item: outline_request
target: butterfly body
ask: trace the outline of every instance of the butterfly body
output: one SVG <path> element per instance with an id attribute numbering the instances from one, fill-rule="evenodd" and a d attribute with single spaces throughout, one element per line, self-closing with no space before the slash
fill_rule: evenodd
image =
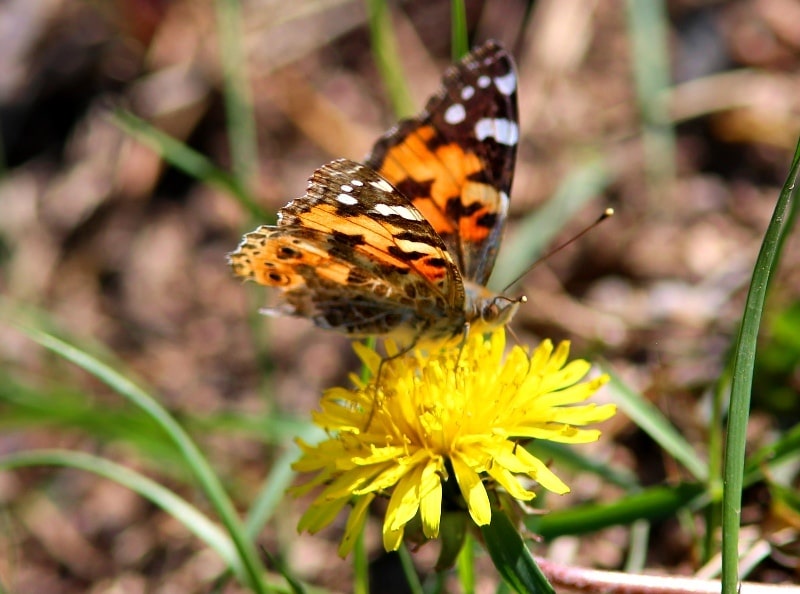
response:
<path id="1" fill-rule="evenodd" d="M 262 226 L 247 235 L 229 259 L 235 274 L 280 289 L 280 304 L 263 313 L 308 318 L 320 327 L 340 331 L 353 338 L 375 335 L 393 338 L 401 344 L 422 344 L 458 338 L 468 326 L 480 332 L 507 323 L 520 304 L 486 288 L 507 216 L 518 134 L 515 73 L 510 56 L 496 42 L 488 42 L 451 67 L 444 76 L 442 87 L 417 118 L 403 121 L 378 140 L 363 165 L 343 158 L 318 168 L 310 178 L 306 194 L 281 208 L 277 226 Z"/>

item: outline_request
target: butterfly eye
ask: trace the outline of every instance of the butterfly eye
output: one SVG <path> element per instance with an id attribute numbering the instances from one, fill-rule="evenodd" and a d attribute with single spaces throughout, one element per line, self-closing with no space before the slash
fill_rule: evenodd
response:
<path id="1" fill-rule="evenodd" d="M 483 313 L 483 318 L 488 321 L 492 321 L 498 317 L 500 309 L 497 303 L 493 300 L 486 308 Z"/>

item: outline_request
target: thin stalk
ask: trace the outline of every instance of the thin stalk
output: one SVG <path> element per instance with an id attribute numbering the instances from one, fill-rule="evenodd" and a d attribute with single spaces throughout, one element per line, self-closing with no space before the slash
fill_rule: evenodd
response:
<path id="1" fill-rule="evenodd" d="M 795 217 L 796 206 L 795 201 L 796 181 L 800 172 L 800 142 L 798 142 L 789 174 L 782 190 L 759 253 L 747 297 L 744 314 L 735 350 L 732 380 L 731 401 L 728 420 L 723 480 L 722 559 L 722 594 L 737 594 L 739 585 L 738 548 L 745 455 L 746 432 L 749 415 L 752 383 L 758 333 L 767 291 L 772 273 L 777 269 L 781 250 Z"/>

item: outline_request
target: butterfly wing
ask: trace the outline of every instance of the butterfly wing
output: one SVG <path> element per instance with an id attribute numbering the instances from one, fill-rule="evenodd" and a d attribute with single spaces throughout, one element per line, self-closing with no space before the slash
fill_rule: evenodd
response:
<path id="1" fill-rule="evenodd" d="M 417 209 L 376 171 L 344 158 L 320 167 L 310 179 L 306 194 L 280 210 L 278 226 L 263 226 L 245 236 L 237 250 L 228 257 L 236 274 L 282 290 L 283 305 L 266 312 L 311 318 L 318 326 L 341 331 L 353 336 L 385 335 L 402 328 L 419 335 L 424 334 L 443 319 L 457 318 L 464 308 L 464 287 L 459 273 L 444 243 Z"/>
<path id="2" fill-rule="evenodd" d="M 376 170 L 412 202 L 438 233 L 455 259 L 465 279 L 485 286 L 492 271 L 501 234 L 506 221 L 519 132 L 516 91 L 516 75 L 511 57 L 497 42 L 489 41 L 449 68 L 443 78 L 442 88 L 429 101 L 425 109 L 417 118 L 402 121 L 376 143 L 365 164 Z"/>

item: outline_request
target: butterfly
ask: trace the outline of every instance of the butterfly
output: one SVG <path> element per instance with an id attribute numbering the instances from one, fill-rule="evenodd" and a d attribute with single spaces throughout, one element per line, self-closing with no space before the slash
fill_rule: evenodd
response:
<path id="1" fill-rule="evenodd" d="M 322 166 L 311 175 L 306 193 L 280 209 L 277 226 L 262 226 L 247 234 L 229 258 L 234 274 L 280 290 L 278 306 L 261 311 L 269 315 L 287 315 L 310 319 L 319 327 L 339 331 L 355 339 L 374 335 L 391 338 L 403 345 L 445 341 L 461 336 L 467 330 L 483 332 L 508 322 L 525 298 L 511 299 L 486 288 L 506 221 L 519 133 L 516 90 L 517 80 L 512 56 L 495 41 L 488 41 L 448 68 L 440 89 L 416 118 L 401 121 L 378 140 L 363 164 L 342 158 Z"/>

